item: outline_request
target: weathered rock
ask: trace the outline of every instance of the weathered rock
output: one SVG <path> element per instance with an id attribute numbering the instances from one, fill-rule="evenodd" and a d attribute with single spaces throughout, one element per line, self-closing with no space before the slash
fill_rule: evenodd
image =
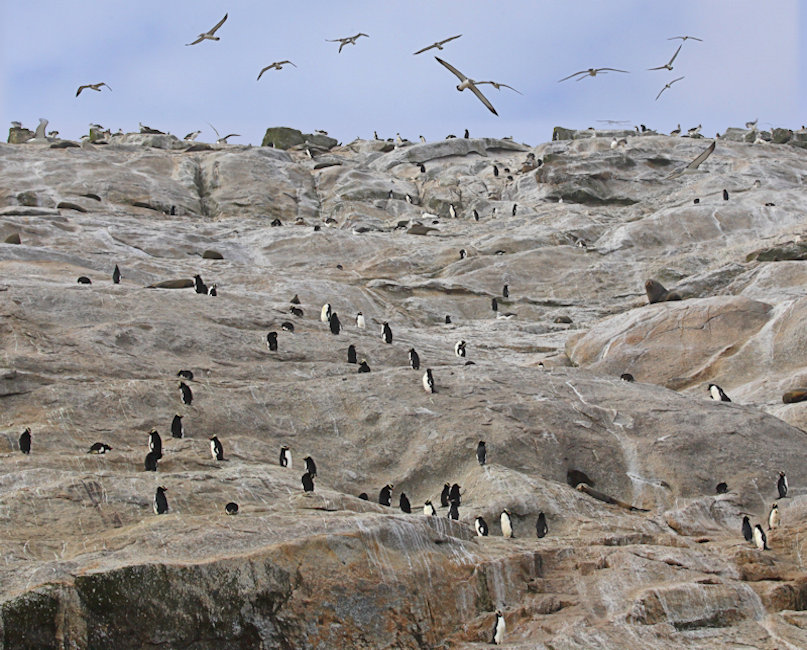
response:
<path id="1" fill-rule="evenodd" d="M 220 252 L 210 249 L 206 249 L 201 256 L 204 259 L 210 259 L 221 260 L 225 258 Z"/>
<path id="2" fill-rule="evenodd" d="M 20 144 L 26 142 L 34 137 L 34 132 L 26 128 L 16 127 L 10 127 L 7 142 L 10 144 Z"/>
<path id="3" fill-rule="evenodd" d="M 783 403 L 795 403 L 807 400 L 807 388 L 799 388 L 797 389 L 793 389 L 788 391 L 783 394 L 782 399 Z"/>
<path id="4" fill-rule="evenodd" d="M 17 245 L 21 244 L 21 239 L 19 233 L 13 233 L 4 238 L 4 243 L 9 244 L 17 244 Z"/>

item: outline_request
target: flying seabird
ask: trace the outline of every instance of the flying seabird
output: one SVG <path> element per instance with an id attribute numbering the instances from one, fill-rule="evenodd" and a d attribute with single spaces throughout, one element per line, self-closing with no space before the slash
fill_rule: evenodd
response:
<path id="1" fill-rule="evenodd" d="M 681 170 L 674 172 L 667 177 L 667 180 L 679 177 L 680 176 L 685 173 L 691 173 L 697 170 L 698 166 L 704 162 L 715 149 L 716 141 L 713 141 L 711 145 L 707 149 L 697 156 L 694 160 Z"/>
<path id="2" fill-rule="evenodd" d="M 36 129 L 33 140 L 46 140 L 46 129 L 48 124 L 48 120 L 44 118 L 39 118 L 39 124 Z"/>
<path id="3" fill-rule="evenodd" d="M 339 42 L 340 46 L 338 52 L 341 53 L 343 47 L 348 44 L 356 44 L 357 39 L 362 36 L 368 37 L 370 36 L 364 33 L 359 33 L 355 35 L 350 37 L 331 39 L 324 39 L 328 42 Z"/>
<path id="4" fill-rule="evenodd" d="M 682 76 L 673 80 L 665 85 L 658 94 L 656 98 L 654 99 L 658 100 L 661 95 L 665 90 L 670 88 L 672 84 L 673 84 L 685 78 L 686 77 Z"/>
<path id="5" fill-rule="evenodd" d="M 492 105 L 476 86 L 475 81 L 467 77 L 462 73 L 450 64 L 436 56 L 435 58 L 438 62 L 445 67 L 461 80 L 460 84 L 456 86 L 457 90 L 461 92 L 468 87 L 477 97 L 494 115 L 499 115 L 498 114 Z"/>
<path id="6" fill-rule="evenodd" d="M 101 86 L 105 86 L 111 90 L 111 88 L 104 82 L 99 82 L 99 83 L 83 85 L 79 86 L 76 95 L 77 98 L 83 90 L 88 88 L 96 91 L 100 92 Z"/>
<path id="7" fill-rule="evenodd" d="M 441 50 L 443 49 L 443 45 L 462 36 L 461 34 L 459 35 L 453 36 L 443 40 L 434 43 L 415 52 L 414 55 L 419 54 L 434 48 Z"/>
<path id="8" fill-rule="evenodd" d="M 564 81 L 576 76 L 581 75 L 577 80 L 578 82 L 586 76 L 590 76 L 594 77 L 599 73 L 607 73 L 607 71 L 613 71 L 625 73 L 629 72 L 624 70 L 604 67 L 602 68 L 592 68 L 574 73 L 558 81 L 560 82 Z"/>
<path id="9" fill-rule="evenodd" d="M 221 137 L 218 131 L 213 125 L 208 122 L 208 123 L 214 131 L 218 137 L 217 144 L 228 144 L 227 141 L 229 137 L 240 137 L 240 134 L 228 134 L 227 136 Z"/>
<path id="10" fill-rule="evenodd" d="M 263 68 L 258 75 L 257 80 L 261 80 L 260 79 L 264 72 L 271 69 L 281 70 L 285 64 L 290 64 L 295 67 L 298 67 L 294 63 L 288 60 L 283 61 L 275 62 Z"/>
<path id="11" fill-rule="evenodd" d="M 502 87 L 508 88 L 521 95 L 521 93 L 511 86 L 503 83 L 492 81 L 477 81 L 477 85 L 487 84 L 491 85 L 498 90 Z"/>
<path id="12" fill-rule="evenodd" d="M 679 53 L 681 49 L 683 44 L 681 44 L 677 49 L 672 57 L 669 62 L 661 66 L 648 69 L 649 70 L 658 70 L 664 69 L 672 71 L 673 67 L 672 64 Z"/>
<path id="13" fill-rule="evenodd" d="M 683 41 L 690 39 L 702 42 L 702 39 L 695 37 L 684 35 L 685 36 L 681 36 L 671 37 L 666 40 L 671 40 L 680 39 Z"/>
<path id="14" fill-rule="evenodd" d="M 196 40 L 191 43 L 186 44 L 186 46 L 194 45 L 204 40 L 213 40 L 217 41 L 221 38 L 214 35 L 217 30 L 221 27 L 228 17 L 228 13 L 226 13 L 224 17 L 211 29 L 204 33 L 199 34 Z"/>

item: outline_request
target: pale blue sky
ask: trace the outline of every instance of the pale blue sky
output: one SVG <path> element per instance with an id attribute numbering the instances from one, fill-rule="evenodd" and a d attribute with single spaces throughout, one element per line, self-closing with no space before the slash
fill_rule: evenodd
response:
<path id="1" fill-rule="evenodd" d="M 603 125 L 596 120 L 620 120 L 668 131 L 680 123 L 684 129 L 702 123 L 705 136 L 759 117 L 760 125 L 798 128 L 807 121 L 807 94 L 804 76 L 806 21 L 798 0 L 683 0 L 679 1 L 473 0 L 263 1 L 179 0 L 124 2 L 116 0 L 72 2 L 2 0 L 0 122 L 21 121 L 32 129 L 42 116 L 64 137 L 78 139 L 93 121 L 115 130 L 136 131 L 139 122 L 179 135 L 202 128 L 201 141 L 215 141 L 209 121 L 223 133 L 241 133 L 230 142 L 260 144 L 266 126 L 286 125 L 308 131 L 323 129 L 343 142 L 373 134 L 434 139 L 469 128 L 474 136 L 510 136 L 533 145 L 550 140 L 553 125 L 582 128 Z M 456 92 L 457 80 L 433 59 L 436 54 L 476 80 L 490 79 L 510 84 L 524 94 L 481 87 L 500 115 L 494 116 L 468 91 Z M 607 66 L 631 71 L 557 83 L 558 79 L 579 70 Z M 211 28 L 227 11 L 230 17 L 217 34 L 222 40 L 185 47 L 198 34 Z M 680 42 L 666 39 L 685 33 L 704 39 L 686 41 L 671 71 L 646 71 L 669 60 Z M 412 56 L 421 47 L 459 32 L 464 35 L 442 50 Z M 338 44 L 324 41 L 361 32 L 371 35 L 337 54 Z M 290 59 L 299 67 L 267 72 L 256 82 L 259 70 L 274 60 Z M 79 84 L 107 82 L 113 91 L 86 91 L 74 97 Z M 681 75 L 686 77 L 654 101 L 663 84 Z"/>

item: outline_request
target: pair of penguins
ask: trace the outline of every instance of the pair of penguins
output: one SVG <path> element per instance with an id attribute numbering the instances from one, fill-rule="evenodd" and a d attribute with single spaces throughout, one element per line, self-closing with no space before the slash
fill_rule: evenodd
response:
<path id="1" fill-rule="evenodd" d="M 752 530 L 748 516 L 744 514 L 741 528 L 744 539 L 748 542 L 753 542 L 756 547 L 760 550 L 769 550 L 767 543 L 767 538 L 761 524 L 756 524 Z M 778 504 L 773 503 L 768 514 L 768 529 L 769 531 L 779 527 L 781 519 Z M 780 471 L 777 483 L 777 489 L 780 499 L 786 497 L 789 488 L 787 478 L 785 473 Z"/>
<path id="2" fill-rule="evenodd" d="M 166 514 L 169 509 L 166 495 L 167 489 L 163 486 L 158 486 L 155 495 L 153 502 L 153 509 L 156 515 Z M 234 515 L 238 513 L 239 508 L 238 504 L 234 502 L 228 502 L 225 506 L 225 513 L 229 515 Z"/>
<path id="3" fill-rule="evenodd" d="M 144 463 L 146 471 L 157 471 L 157 463 L 162 457 L 162 440 L 157 430 L 153 428 L 149 433 L 149 451 L 145 459 Z M 226 461 L 221 441 L 214 435 L 209 438 L 211 454 L 216 461 Z M 172 437 L 181 439 L 184 435 L 184 429 L 182 423 L 182 416 L 177 413 L 174 417 L 171 425 Z M 104 443 L 96 443 L 94 447 Z M 104 451 L 94 452 L 96 453 L 104 453 Z"/>

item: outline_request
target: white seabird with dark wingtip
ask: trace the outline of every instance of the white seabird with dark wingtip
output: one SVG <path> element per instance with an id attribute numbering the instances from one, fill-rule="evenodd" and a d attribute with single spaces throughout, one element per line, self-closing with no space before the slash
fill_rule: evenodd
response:
<path id="1" fill-rule="evenodd" d="M 87 89 L 91 89 L 100 92 L 102 86 L 107 87 L 111 92 L 111 88 L 104 82 L 99 82 L 99 83 L 83 85 L 79 86 L 79 87 L 76 93 L 76 98 L 80 95 L 83 90 Z"/>
<path id="2" fill-rule="evenodd" d="M 665 178 L 668 180 L 678 177 L 686 173 L 694 173 L 698 168 L 711 154 L 715 149 L 716 141 L 713 141 L 709 147 L 695 158 L 695 159 L 684 168 L 674 172 Z"/>
<path id="3" fill-rule="evenodd" d="M 660 66 L 648 69 L 649 70 L 660 70 L 665 69 L 671 71 L 673 68 L 673 63 L 675 59 L 678 55 L 681 49 L 683 44 L 681 44 L 677 49 L 671 59 L 667 63 Z"/>
<path id="4" fill-rule="evenodd" d="M 630 73 L 624 70 L 605 67 L 601 68 L 590 68 L 586 70 L 579 71 L 561 79 L 557 82 L 561 82 L 572 78 L 576 76 L 580 75 L 577 81 L 581 80 L 587 76 L 591 76 L 593 77 L 600 73 L 606 74 L 609 71 L 614 71 L 624 73 Z"/>
<path id="5" fill-rule="evenodd" d="M 494 81 L 477 81 L 476 84 L 479 85 L 487 84 L 491 85 L 498 90 L 499 90 L 503 87 L 507 88 L 523 96 L 523 94 L 511 86 L 506 84 Z"/>
<path id="6" fill-rule="evenodd" d="M 218 137 L 216 144 L 222 145 L 223 144 L 228 144 L 227 140 L 231 137 L 240 137 L 240 134 L 236 134 L 232 133 L 222 137 L 217 130 L 212 124 L 208 123 L 214 131 Z"/>
<path id="7" fill-rule="evenodd" d="M 471 90 L 476 96 L 493 114 L 498 116 L 498 114 L 493 106 L 477 87 L 475 81 L 467 77 L 452 65 L 436 56 L 436 60 L 454 74 L 462 82 L 455 87 L 460 92 L 467 88 Z"/>
<path id="8" fill-rule="evenodd" d="M 434 43 L 417 51 L 412 54 L 417 55 L 427 51 L 434 48 L 441 50 L 443 49 L 443 45 L 458 38 L 462 36 L 462 34 L 459 34 Z"/>
<path id="9" fill-rule="evenodd" d="M 271 69 L 281 70 L 285 64 L 289 64 L 295 67 L 297 67 L 294 63 L 289 60 L 274 62 L 267 66 L 262 68 L 256 80 L 260 80 L 261 76 L 267 71 Z"/>
<path id="10" fill-rule="evenodd" d="M 673 84 L 685 78 L 686 77 L 682 76 L 680 77 L 675 79 L 665 85 L 658 94 L 655 99 L 658 100 L 661 95 L 665 90 L 670 88 L 672 84 Z"/>
<path id="11" fill-rule="evenodd" d="M 359 33 L 354 36 L 334 39 L 324 39 L 328 42 L 340 42 L 338 53 L 340 53 L 345 45 L 351 44 L 355 45 L 358 38 L 362 36 L 369 37 L 369 35 L 364 33 Z"/>
<path id="12" fill-rule="evenodd" d="M 215 32 L 224 24 L 228 17 L 228 13 L 226 13 L 224 17 L 212 28 L 206 32 L 199 34 L 196 40 L 190 43 L 186 44 L 186 46 L 194 45 L 199 43 L 205 40 L 210 40 L 219 41 L 220 37 L 215 36 Z"/>

